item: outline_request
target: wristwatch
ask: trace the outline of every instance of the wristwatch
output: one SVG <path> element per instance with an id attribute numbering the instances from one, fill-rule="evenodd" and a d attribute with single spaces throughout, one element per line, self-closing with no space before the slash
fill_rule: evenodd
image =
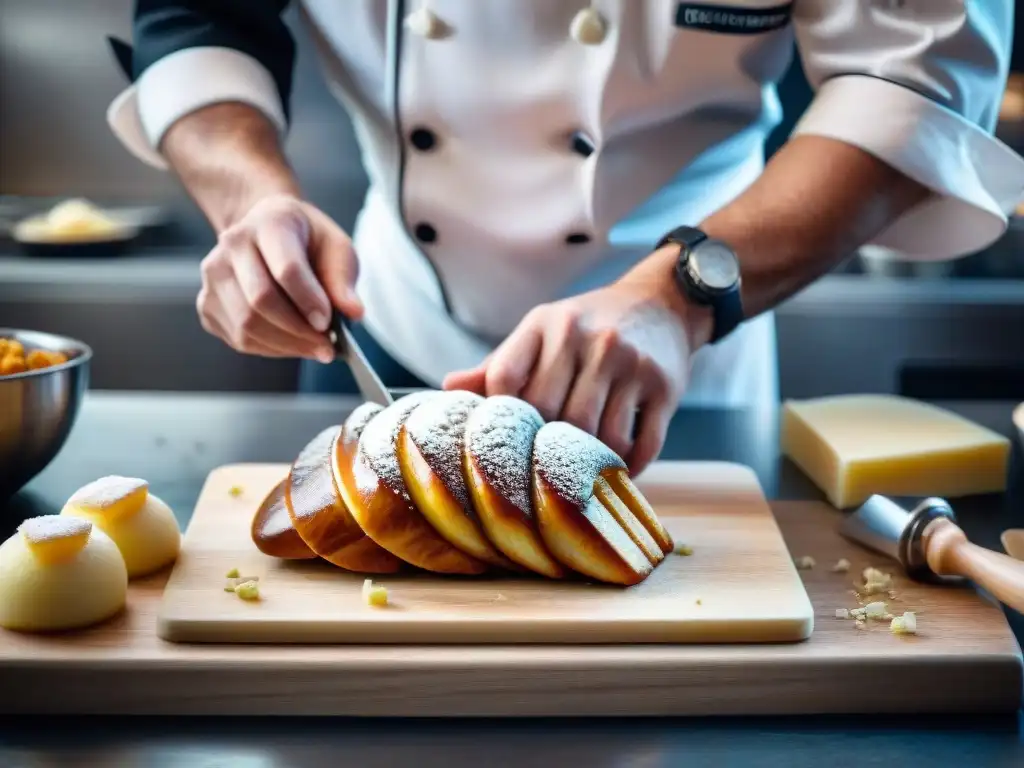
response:
<path id="1" fill-rule="evenodd" d="M 715 343 L 731 333 L 744 319 L 740 288 L 741 282 L 738 257 L 726 243 L 709 237 L 702 231 L 692 227 L 683 226 L 672 230 L 659 241 L 655 251 L 668 244 L 680 245 L 680 252 L 674 268 L 674 278 L 677 286 L 689 300 L 700 306 L 710 307 L 714 325 L 710 342 Z"/>

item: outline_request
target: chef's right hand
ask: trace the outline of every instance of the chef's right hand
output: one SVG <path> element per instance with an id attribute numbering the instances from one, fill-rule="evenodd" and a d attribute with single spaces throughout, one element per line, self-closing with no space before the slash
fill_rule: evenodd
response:
<path id="1" fill-rule="evenodd" d="M 330 363 L 335 355 L 326 334 L 333 307 L 352 319 L 360 318 L 364 309 L 354 290 L 359 266 L 348 235 L 321 210 L 293 196 L 279 195 L 261 199 L 241 219 L 220 234 L 217 245 L 201 263 L 202 287 L 197 300 L 197 308 L 203 328 L 240 352 L 272 357 L 304 357 Z"/>

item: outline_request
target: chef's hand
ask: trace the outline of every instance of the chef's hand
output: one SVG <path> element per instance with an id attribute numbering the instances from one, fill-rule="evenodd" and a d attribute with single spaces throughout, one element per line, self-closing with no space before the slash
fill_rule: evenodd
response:
<path id="1" fill-rule="evenodd" d="M 518 396 L 534 405 L 547 420 L 562 419 L 596 436 L 626 460 L 633 474 L 637 474 L 661 452 L 669 422 L 688 381 L 690 351 L 704 340 L 704 318 L 680 297 L 666 272 L 646 267 L 638 268 L 613 285 L 533 309 L 499 347 L 475 369 L 453 373 L 444 382 L 445 389 L 467 389 L 483 395 L 505 394 Z"/>
<path id="2" fill-rule="evenodd" d="M 325 214 L 312 205 L 290 195 L 277 195 L 261 199 L 239 220 L 220 234 L 217 245 L 201 263 L 202 287 L 196 303 L 203 328 L 239 351 L 271 357 L 304 357 L 330 363 L 335 355 L 326 335 L 333 307 L 357 320 L 364 310 L 354 290 L 358 267 L 349 237 Z"/>

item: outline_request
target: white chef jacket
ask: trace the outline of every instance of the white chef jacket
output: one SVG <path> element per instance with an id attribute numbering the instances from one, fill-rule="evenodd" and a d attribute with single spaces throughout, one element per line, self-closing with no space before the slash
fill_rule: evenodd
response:
<path id="1" fill-rule="evenodd" d="M 648 0 L 302 0 L 301 13 L 316 42 L 329 87 L 351 114 L 371 184 L 353 234 L 362 272 L 357 287 L 367 307 L 366 325 L 386 350 L 418 376 L 436 386 L 447 372 L 473 366 L 509 333 L 532 307 L 609 283 L 646 256 L 663 232 L 682 224 L 695 225 L 738 195 L 762 172 L 764 141 L 781 116 L 775 88 L 797 50 L 816 96 L 794 132 L 826 136 L 860 147 L 925 185 L 933 194 L 872 241 L 911 259 L 945 259 L 978 250 L 999 237 L 1024 189 L 1024 161 L 991 135 L 1005 83 L 1012 35 L 1013 0 L 730 0 L 722 4 Z M 220 101 L 243 101 L 263 111 L 283 133 L 288 129 L 289 36 L 276 14 L 287 4 L 252 0 L 148 1 L 137 10 L 134 83 L 110 105 L 109 124 L 132 153 L 156 168 L 167 165 L 156 148 L 169 125 L 193 110 Z M 696 352 L 685 402 L 724 405 L 771 404 L 777 396 L 773 316 L 768 312 L 744 324 L 727 339 Z"/>

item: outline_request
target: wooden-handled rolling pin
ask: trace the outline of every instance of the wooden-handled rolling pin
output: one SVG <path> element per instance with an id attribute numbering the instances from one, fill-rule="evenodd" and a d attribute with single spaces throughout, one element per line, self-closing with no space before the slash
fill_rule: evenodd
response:
<path id="1" fill-rule="evenodd" d="M 891 499 L 881 495 L 874 495 L 846 518 L 840 527 L 840 532 L 847 537 L 898 560 L 911 578 L 926 581 L 967 578 L 1008 606 L 1024 614 L 1024 562 L 971 543 L 956 522 L 954 513 L 948 502 L 939 498 L 927 498 L 911 510 L 907 510 Z"/>
<path id="2" fill-rule="evenodd" d="M 1017 611 L 1024 614 L 1024 562 L 974 544 L 969 541 L 962 529 L 949 519 L 940 517 L 933 520 L 922 530 L 923 547 L 928 565 L 933 572 L 941 576 L 961 576 L 969 579 L 989 592 L 998 600 Z"/>

